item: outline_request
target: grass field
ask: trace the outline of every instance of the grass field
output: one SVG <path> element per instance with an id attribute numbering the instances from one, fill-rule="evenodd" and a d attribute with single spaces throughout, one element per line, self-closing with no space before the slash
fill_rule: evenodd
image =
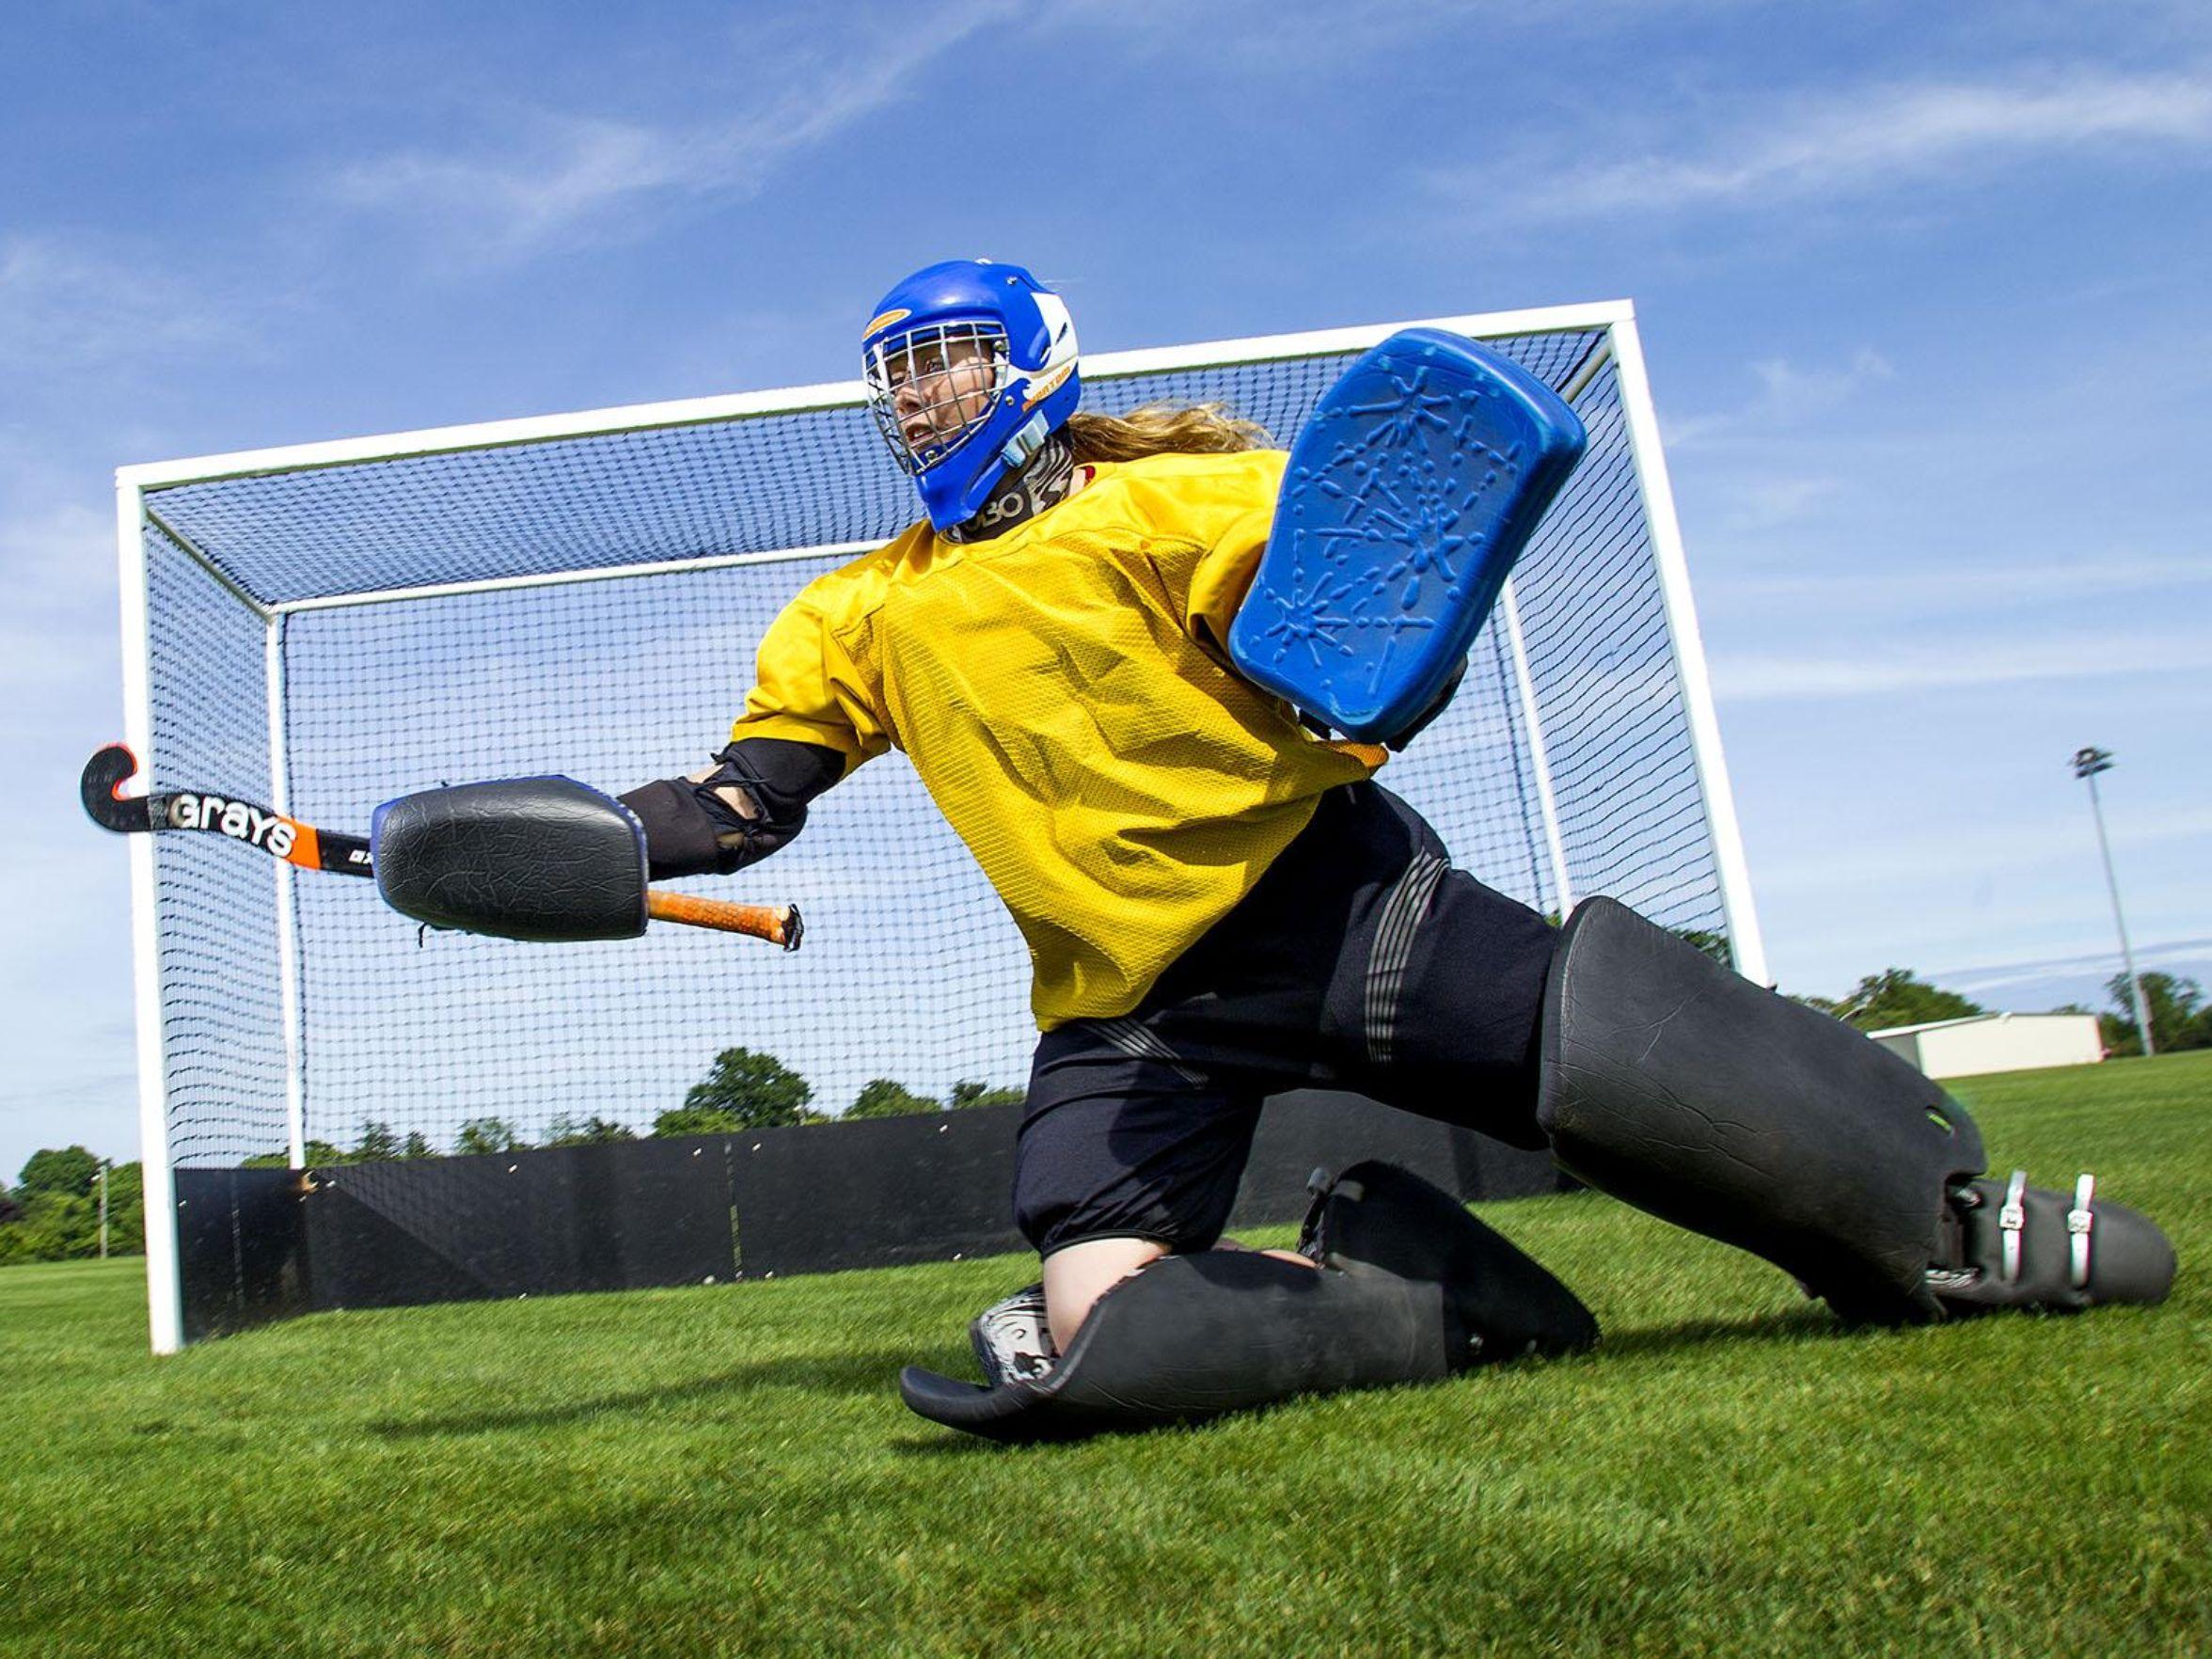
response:
<path id="1" fill-rule="evenodd" d="M 2169 1654 L 2212 1652 L 2212 1315 L 2203 1266 L 2212 1246 L 2212 1053 L 1971 1082 L 1964 1087 L 2000 1164 L 2059 1186 L 2086 1162 L 2109 1196 L 2148 1209 L 2174 1236 L 2184 1272 L 2168 1305 L 1885 1334 L 1842 1334 L 1774 1270 L 1588 1194 L 1491 1207 L 1483 1212 L 1583 1292 L 1607 1331 L 1596 1353 L 1419 1388 L 1308 1401 L 1201 1430 L 1014 1452 L 963 1440 L 906 1414 L 890 1382 L 909 1358 L 964 1374 L 966 1319 L 1025 1276 L 1019 1258 L 719 1288 L 314 1317 L 151 1361 L 136 1261 L 0 1271 L 0 1651 L 9 1654 L 872 1653 L 1292 1656 L 1326 1653 Z"/>

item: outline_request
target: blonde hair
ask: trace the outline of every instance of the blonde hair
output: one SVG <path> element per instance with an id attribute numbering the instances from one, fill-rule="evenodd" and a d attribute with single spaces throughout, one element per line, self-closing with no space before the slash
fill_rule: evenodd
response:
<path id="1" fill-rule="evenodd" d="M 1271 447 L 1273 440 L 1264 427 L 1238 416 L 1223 403 L 1180 404 L 1161 403 L 1146 404 L 1119 417 L 1080 412 L 1070 415 L 1065 428 L 1077 464 L 1128 461 L 1157 453 L 1222 453 Z"/>

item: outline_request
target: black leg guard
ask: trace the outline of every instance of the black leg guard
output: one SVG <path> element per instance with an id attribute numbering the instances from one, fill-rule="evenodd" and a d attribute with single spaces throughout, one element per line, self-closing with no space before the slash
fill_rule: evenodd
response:
<path id="1" fill-rule="evenodd" d="M 1596 1338 L 1595 1321 L 1564 1287 L 1446 1195 L 1400 1169 L 1369 1162 L 1353 1168 L 1319 1196 L 1306 1233 L 1321 1262 L 1317 1270 L 1256 1253 L 1216 1252 L 1163 1258 L 1112 1289 L 1095 1306 L 1065 1354 L 1039 1377 L 986 1363 L 995 1381 L 983 1389 L 910 1367 L 900 1377 L 901 1398 L 920 1415 L 1003 1443 L 1051 1441 L 1199 1421 L 1301 1395 L 1439 1379 L 1480 1363 L 1585 1346 Z"/>
<path id="2" fill-rule="evenodd" d="M 1947 1190 L 1985 1167 L 1980 1133 L 1965 1111 L 1916 1068 L 1838 1020 L 1754 985 L 1612 900 L 1596 897 L 1579 906 L 1565 930 L 1547 987 L 1539 1118 L 1562 1166 L 1588 1184 L 1684 1226 L 1750 1251 L 1787 1270 L 1848 1319 L 1885 1323 L 1927 1321 L 1943 1316 L 1925 1275 L 1937 1256 Z"/>
<path id="3" fill-rule="evenodd" d="M 2009 1306 L 2069 1312 L 2109 1302 L 2157 1303 L 2165 1300 L 2177 1268 L 2172 1246 L 2153 1222 L 2133 1209 L 2096 1199 L 2094 1177 L 2082 1174 L 2072 1194 L 2027 1186 L 2025 1172 L 2014 1172 L 2008 1182 L 1979 1178 L 1952 1194 L 1939 1264 L 1929 1272 L 1930 1286 L 1951 1315 L 1963 1316 Z"/>
<path id="4" fill-rule="evenodd" d="M 2172 1248 L 2150 1220 L 2120 1205 L 2093 1205 L 2094 1183 L 2085 1176 L 2074 1196 L 1976 1178 L 1985 1162 L 1979 1132 L 1963 1109 L 1915 1068 L 1839 1021 L 1754 986 L 1610 899 L 1581 905 L 1564 933 L 1547 988 L 1540 1117 L 1562 1166 L 1591 1185 L 1683 1225 L 1753 1252 L 1791 1272 L 1847 1319 L 1879 1323 L 1920 1322 L 1998 1307 L 2080 1308 L 2103 1301 L 2161 1301 L 2175 1272 Z"/>

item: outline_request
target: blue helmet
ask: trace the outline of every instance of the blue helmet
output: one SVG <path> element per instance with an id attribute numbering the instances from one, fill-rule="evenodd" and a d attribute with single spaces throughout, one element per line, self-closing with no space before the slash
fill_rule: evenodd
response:
<path id="1" fill-rule="evenodd" d="M 1024 466 L 1050 434 L 1064 424 L 1080 401 L 1076 336 L 1065 303 L 1021 267 L 985 261 L 950 261 L 928 266 L 897 284 L 884 296 L 862 336 L 869 405 L 889 446 L 916 485 L 932 526 L 941 532 L 965 522 L 982 508 L 1005 472 Z"/>

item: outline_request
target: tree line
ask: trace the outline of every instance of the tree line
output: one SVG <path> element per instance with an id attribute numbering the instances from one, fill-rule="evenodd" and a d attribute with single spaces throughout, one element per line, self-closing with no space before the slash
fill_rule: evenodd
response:
<path id="1" fill-rule="evenodd" d="M 143 1190 L 140 1164 L 136 1161 L 103 1168 L 103 1161 L 81 1145 L 62 1148 L 43 1148 L 31 1155 L 12 1187 L 0 1182 L 0 1266 L 19 1261 L 85 1258 L 97 1256 L 100 1248 L 100 1201 L 103 1185 L 106 1188 L 109 1255 L 140 1255 L 144 1246 Z"/>
<path id="2" fill-rule="evenodd" d="M 923 1095 L 888 1077 L 869 1081 L 840 1114 L 817 1110 L 812 1084 L 773 1054 L 735 1046 L 718 1053 L 704 1080 L 688 1089 L 681 1104 L 657 1114 L 645 1134 L 656 1138 L 739 1132 L 760 1129 L 904 1116 L 1020 1102 L 1024 1091 L 968 1079 L 955 1083 L 943 1099 Z M 631 1126 L 595 1115 L 561 1114 L 551 1120 L 541 1137 L 533 1141 L 509 1119 L 487 1115 L 462 1122 L 450 1147 L 438 1146 L 418 1130 L 401 1135 L 388 1123 L 368 1120 L 351 1147 L 314 1138 L 306 1143 L 306 1162 L 309 1167 L 457 1155 L 482 1155 L 620 1142 L 641 1138 Z M 247 1166 L 283 1166 L 288 1156 L 271 1153 L 245 1160 Z"/>
<path id="3" fill-rule="evenodd" d="M 718 1054 L 706 1077 L 687 1091 L 681 1104 L 657 1114 L 646 1134 L 666 1137 L 738 1132 L 765 1128 L 891 1117 L 1018 1103 L 1024 1091 L 968 1079 L 955 1083 L 943 1099 L 922 1095 L 889 1078 L 870 1080 L 839 1115 L 814 1108 L 813 1087 L 801 1075 L 769 1053 L 731 1047 Z M 99 1252 L 99 1192 L 103 1179 L 107 1186 L 110 1255 L 143 1254 L 144 1224 L 141 1166 L 135 1161 L 103 1170 L 102 1160 L 82 1146 L 34 1152 L 12 1187 L 0 1181 L 0 1263 L 91 1257 Z M 597 1115 L 560 1114 L 534 1142 L 503 1118 L 486 1115 L 462 1123 L 450 1146 L 440 1146 L 419 1130 L 400 1131 L 385 1121 L 366 1120 L 351 1146 L 315 1137 L 305 1144 L 308 1167 L 603 1144 L 640 1138 L 629 1126 Z M 246 1167 L 283 1167 L 291 1161 L 286 1153 L 266 1153 L 243 1160 Z"/>
<path id="4" fill-rule="evenodd" d="M 1807 995 L 1795 999 L 1863 1030 L 1874 1031 L 1975 1016 L 1992 1012 L 1965 996 L 1923 981 L 1908 969 L 1889 968 L 1861 979 L 1854 988 L 1837 1000 Z M 2155 1046 L 2161 1052 L 2212 1048 L 2212 1012 L 2197 981 L 2153 970 L 2140 975 Z M 2074 1003 L 2050 1011 L 2082 1015 L 2096 1013 L 2102 1046 L 2110 1056 L 2140 1056 L 2144 1050 L 2126 975 L 2115 973 L 2105 986 L 2112 1006 L 2100 1012 Z"/>

